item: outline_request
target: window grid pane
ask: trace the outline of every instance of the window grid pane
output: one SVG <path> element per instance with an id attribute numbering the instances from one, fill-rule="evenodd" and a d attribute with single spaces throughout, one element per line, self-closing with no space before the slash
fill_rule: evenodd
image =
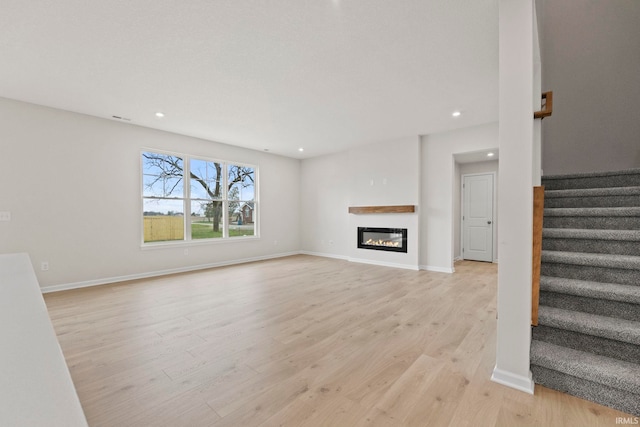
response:
<path id="1" fill-rule="evenodd" d="M 184 232 L 184 225 L 183 200 L 148 199 L 144 198 L 143 201 L 144 242 L 180 241 L 185 239 Z"/>

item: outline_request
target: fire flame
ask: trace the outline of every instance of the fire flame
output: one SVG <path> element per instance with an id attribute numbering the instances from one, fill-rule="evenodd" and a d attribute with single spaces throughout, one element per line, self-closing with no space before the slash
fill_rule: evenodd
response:
<path id="1" fill-rule="evenodd" d="M 375 246 L 397 247 L 400 247 L 400 243 L 381 239 L 377 240 L 372 239 L 368 239 L 365 243 L 365 244 Z"/>

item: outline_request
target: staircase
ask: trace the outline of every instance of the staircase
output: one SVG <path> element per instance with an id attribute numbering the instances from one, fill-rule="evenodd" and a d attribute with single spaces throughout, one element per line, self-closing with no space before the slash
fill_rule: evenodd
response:
<path id="1" fill-rule="evenodd" d="M 531 370 L 536 383 L 614 408 L 640 417 L 640 168 L 625 171 L 544 177 L 545 199 L 538 326 L 533 328 L 531 351 Z"/>

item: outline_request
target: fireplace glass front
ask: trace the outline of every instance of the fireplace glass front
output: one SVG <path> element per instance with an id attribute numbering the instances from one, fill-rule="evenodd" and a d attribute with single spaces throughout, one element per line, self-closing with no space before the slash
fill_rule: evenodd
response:
<path id="1" fill-rule="evenodd" d="M 358 227 L 358 248 L 365 249 L 399 252 L 407 253 L 407 229 L 393 228 L 376 228 Z"/>

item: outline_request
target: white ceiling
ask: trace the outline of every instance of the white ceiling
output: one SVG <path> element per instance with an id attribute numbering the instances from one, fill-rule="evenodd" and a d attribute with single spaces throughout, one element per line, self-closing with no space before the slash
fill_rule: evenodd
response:
<path id="1" fill-rule="evenodd" d="M 345 149 L 356 145 L 424 134 L 498 121 L 498 0 L 275 0 L 271 1 L 195 0 L 95 0 L 0 0 L 0 96 L 110 119 L 115 115 L 127 118 L 135 124 L 298 158 L 311 157 Z M 456 119 L 450 114 L 457 109 L 464 113 Z M 155 117 L 156 110 L 166 113 L 162 120 Z"/>

